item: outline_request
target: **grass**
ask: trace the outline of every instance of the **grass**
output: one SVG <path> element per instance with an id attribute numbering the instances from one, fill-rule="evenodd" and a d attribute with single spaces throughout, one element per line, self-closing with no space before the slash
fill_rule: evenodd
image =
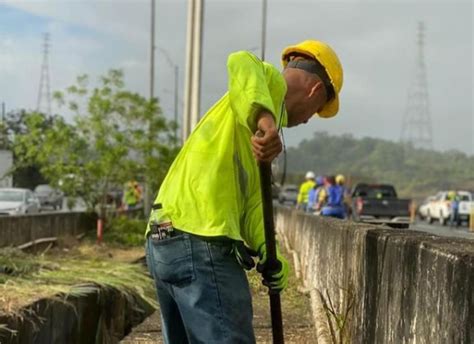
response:
<path id="1" fill-rule="evenodd" d="M 13 249 L 0 250 L 0 313 L 6 313 L 19 312 L 22 307 L 41 298 L 48 297 L 60 297 L 68 294 L 81 295 L 96 291 L 98 287 L 113 287 L 125 293 L 138 295 L 153 306 L 157 307 L 155 296 L 154 285 L 142 266 L 128 262 L 119 254 L 120 250 L 99 248 L 97 249 L 87 245 L 73 250 L 67 249 L 53 250 L 47 254 L 41 255 L 28 255 Z M 137 252 L 133 257 L 141 254 Z"/>
<path id="2" fill-rule="evenodd" d="M 302 284 L 296 277 L 293 268 L 290 268 L 288 286 L 281 294 L 281 301 L 283 316 L 287 324 L 299 324 L 298 326 L 312 328 L 312 323 L 310 315 L 311 311 L 310 304 L 309 295 L 301 293 L 298 289 L 298 286 Z M 254 308 L 264 309 L 266 313 L 269 309 L 268 288 L 262 284 L 262 276 L 254 269 L 247 273 L 247 276 L 251 290 L 254 296 L 253 299 Z M 292 258 L 282 248 L 282 254 L 286 256 L 291 265 Z"/>
<path id="3" fill-rule="evenodd" d="M 125 216 L 117 216 L 119 217 L 112 218 L 106 227 L 104 233 L 104 242 L 117 244 L 125 246 L 144 246 L 145 242 L 145 230 L 147 225 L 147 221 L 142 219 L 138 219 L 128 218 Z"/>

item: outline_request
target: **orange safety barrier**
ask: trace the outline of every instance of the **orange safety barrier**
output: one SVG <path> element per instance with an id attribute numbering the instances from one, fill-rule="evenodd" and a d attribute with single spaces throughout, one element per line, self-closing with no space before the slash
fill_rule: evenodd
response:
<path id="1" fill-rule="evenodd" d="M 471 208 L 469 224 L 470 231 L 473 232 L 474 232 L 474 208 Z"/>
<path id="2" fill-rule="evenodd" d="M 416 212 L 417 206 L 416 208 L 416 203 L 415 201 L 411 201 L 409 209 L 410 209 L 410 223 L 414 223 L 416 218 Z"/>

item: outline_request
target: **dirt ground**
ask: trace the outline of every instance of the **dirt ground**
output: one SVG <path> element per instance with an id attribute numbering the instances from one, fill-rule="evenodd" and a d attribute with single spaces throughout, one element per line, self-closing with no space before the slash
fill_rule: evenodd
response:
<path id="1" fill-rule="evenodd" d="M 290 277 L 288 289 L 283 292 L 281 296 L 285 343 L 298 344 L 305 344 L 316 343 L 309 300 L 308 296 L 297 291 L 298 282 L 293 273 Z M 252 290 L 253 299 L 254 317 L 253 321 L 257 343 L 272 343 L 272 336 L 270 315 L 269 298 L 266 291 L 266 288 L 261 285 L 259 277 L 257 273 L 253 272 L 249 274 L 249 280 Z M 159 310 L 151 316 L 133 330 L 134 331 L 120 342 L 123 344 L 154 344 L 163 343 L 162 337 Z"/>
<path id="2" fill-rule="evenodd" d="M 285 343 L 315 343 L 315 336 L 311 316 L 309 297 L 297 291 L 298 282 L 293 274 L 291 274 L 288 289 L 281 295 L 284 329 Z M 106 245 L 98 246 L 93 243 L 80 243 L 73 238 L 64 239 L 55 247 L 46 248 L 41 252 L 36 252 L 41 255 L 45 255 L 49 258 L 57 258 L 66 257 L 70 258 L 99 260 L 126 263 L 132 263 L 143 261 L 144 251 L 141 247 L 129 248 L 131 247 L 110 246 Z M 254 271 L 248 274 L 253 296 L 254 326 L 257 343 L 272 343 L 269 303 L 266 287 L 262 286 L 259 275 Z M 1 294 L 0 301 L 0 313 L 7 313 L 18 309 L 40 298 L 54 295 L 58 290 L 50 287 L 43 289 L 36 284 L 22 286 L 22 297 L 15 297 L 14 292 L 10 297 L 6 291 L 11 288 L 14 279 L 9 282 L 7 277 L 6 283 L 0 285 L 6 288 Z M 141 344 L 162 343 L 161 326 L 158 310 L 132 331 L 121 343 L 128 344 Z"/>

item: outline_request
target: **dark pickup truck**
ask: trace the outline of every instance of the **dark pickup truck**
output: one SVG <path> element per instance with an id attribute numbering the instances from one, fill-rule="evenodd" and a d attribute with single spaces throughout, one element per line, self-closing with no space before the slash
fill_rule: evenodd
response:
<path id="1" fill-rule="evenodd" d="M 358 184 L 353 190 L 351 197 L 352 199 L 352 216 L 355 221 L 365 222 L 377 224 L 385 224 L 394 228 L 408 228 L 410 224 L 410 214 L 411 200 L 407 199 L 398 199 L 396 191 L 392 185 L 384 184 Z"/>

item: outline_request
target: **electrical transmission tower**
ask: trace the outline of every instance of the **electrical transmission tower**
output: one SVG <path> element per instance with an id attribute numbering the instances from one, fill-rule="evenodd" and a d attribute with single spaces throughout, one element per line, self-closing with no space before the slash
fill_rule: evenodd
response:
<path id="1" fill-rule="evenodd" d="M 418 38 L 417 42 L 418 48 L 418 54 L 415 71 L 413 75 L 413 80 L 408 93 L 407 106 L 402 125 L 401 138 L 401 142 L 411 143 L 415 148 L 433 149 L 432 127 L 430 114 L 428 93 L 428 89 L 424 59 L 424 23 L 420 22 L 418 28 Z"/>
<path id="2" fill-rule="evenodd" d="M 48 58 L 50 45 L 49 40 L 50 38 L 49 33 L 45 33 L 43 37 L 44 40 L 43 45 L 43 61 L 41 67 L 39 87 L 37 103 L 36 111 L 45 113 L 50 116 L 51 114 L 51 95 L 50 82 L 49 69 Z"/>

